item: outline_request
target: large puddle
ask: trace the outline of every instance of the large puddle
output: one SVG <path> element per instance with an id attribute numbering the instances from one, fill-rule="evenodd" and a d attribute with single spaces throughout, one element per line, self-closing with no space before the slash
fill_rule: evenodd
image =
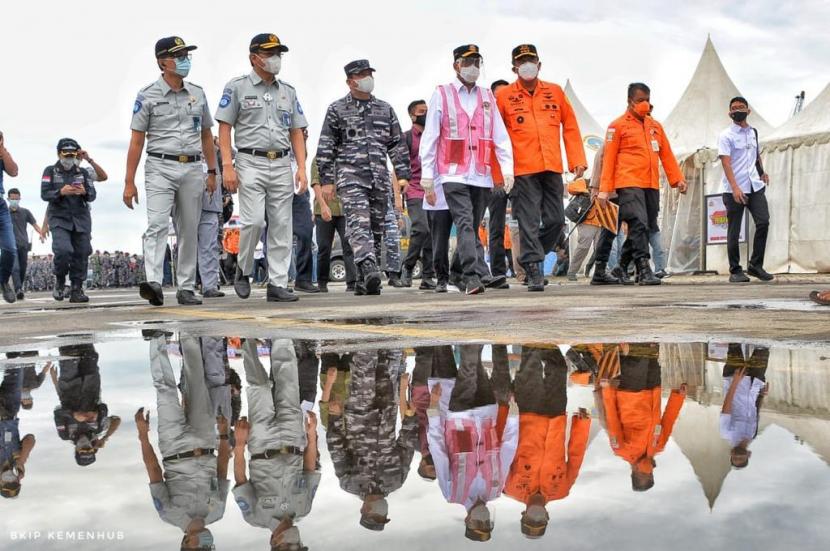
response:
<path id="1" fill-rule="evenodd" d="M 830 544 L 826 518 L 830 512 L 830 347 L 766 347 L 747 343 L 459 345 L 338 352 L 335 342 L 191 335 L 146 325 L 95 343 L 81 335 L 54 338 L 55 348 L 7 352 L 0 361 L 0 468 L 0 549 L 210 549 L 297 549 L 354 550 L 371 548 L 452 550 L 485 540 L 492 549 L 770 549 L 827 550 Z"/>

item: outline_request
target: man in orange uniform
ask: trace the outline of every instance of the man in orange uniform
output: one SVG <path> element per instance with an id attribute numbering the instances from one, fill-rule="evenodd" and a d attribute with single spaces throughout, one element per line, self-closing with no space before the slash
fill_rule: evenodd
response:
<path id="1" fill-rule="evenodd" d="M 632 487 L 633 491 L 646 491 L 654 485 L 653 469 L 656 465 L 654 457 L 663 450 L 668 441 L 686 396 L 686 386 L 684 382 L 679 389 L 671 391 L 665 411 L 661 414 L 661 370 L 658 360 L 658 348 L 654 345 L 644 345 L 630 344 L 604 350 L 600 368 L 600 387 L 601 401 L 598 405 L 601 419 L 605 418 L 605 426 L 613 453 L 630 463 Z M 613 356 L 619 359 L 619 368 L 612 367 L 606 359 Z M 611 379 L 605 377 L 616 372 L 619 374 Z"/>
<path id="2" fill-rule="evenodd" d="M 521 519 L 521 531 L 529 539 L 543 536 L 549 520 L 545 505 L 550 501 L 564 499 L 576 481 L 588 443 L 591 420 L 586 410 L 581 408 L 573 417 L 566 455 L 567 399 L 566 391 L 568 367 L 559 349 L 523 346 L 520 368 L 514 381 L 516 401 L 520 411 L 518 449 L 505 485 L 503 493 L 527 505 Z"/>
<path id="3" fill-rule="evenodd" d="M 565 224 L 563 199 L 562 163 L 560 142 L 563 138 L 570 171 L 580 178 L 587 167 L 581 135 L 575 114 L 561 87 L 538 79 L 538 73 L 541 66 L 535 45 L 525 44 L 512 49 L 513 70 L 519 77 L 513 84 L 498 90 L 497 104 L 512 142 L 514 156 L 515 190 L 512 196 L 513 215 L 518 219 L 521 238 L 521 251 L 520 262 L 528 274 L 528 291 L 544 291 L 544 280 L 540 265 L 559 240 Z"/>
<path id="4" fill-rule="evenodd" d="M 651 117 L 650 88 L 642 83 L 631 83 L 628 88 L 628 108 L 625 114 L 612 122 L 607 131 L 598 200 L 601 206 L 605 207 L 611 193 L 616 191 L 619 201 L 619 221 L 627 223 L 629 232 L 620 257 L 621 274 L 627 280 L 627 266 L 633 259 L 636 264 L 639 285 L 659 285 L 662 281 L 653 274 L 649 262 L 649 227 L 656 227 L 659 208 L 659 176 L 658 159 L 662 164 L 670 184 L 684 194 L 687 188 L 683 175 L 674 156 L 662 125 Z M 604 274 L 607 257 L 599 254 L 603 248 L 601 243 L 597 253 L 595 280 L 600 271 Z"/>

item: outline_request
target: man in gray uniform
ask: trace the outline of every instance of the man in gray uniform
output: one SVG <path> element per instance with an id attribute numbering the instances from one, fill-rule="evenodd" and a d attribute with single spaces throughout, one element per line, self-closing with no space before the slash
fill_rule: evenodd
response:
<path id="1" fill-rule="evenodd" d="M 391 191 L 391 182 L 387 167 L 387 156 L 391 157 L 400 188 L 406 187 L 410 176 L 409 154 L 395 112 L 389 104 L 374 97 L 371 93 L 374 87 L 373 70 L 367 59 L 351 61 L 344 67 L 350 92 L 343 98 L 331 104 L 327 110 L 318 145 L 317 159 L 321 180 L 321 191 L 327 201 L 333 196 L 335 184 L 345 212 L 348 238 L 359 273 L 355 295 L 380 294 L 381 278 L 378 268 L 386 214 Z"/>
<path id="2" fill-rule="evenodd" d="M 146 281 L 139 286 L 140 296 L 153 305 L 160 306 L 164 301 L 162 289 L 164 257 L 170 216 L 174 216 L 178 253 L 176 271 L 178 303 L 184 305 L 202 304 L 195 294 L 197 250 L 197 234 L 201 211 L 201 198 L 206 186 L 209 193 L 216 193 L 216 159 L 211 128 L 213 123 L 202 87 L 183 80 L 190 71 L 190 52 L 197 46 L 187 46 L 180 37 L 166 37 L 156 42 L 155 55 L 162 77 L 140 91 L 134 104 L 131 126 L 132 133 L 128 153 L 123 201 L 131 210 L 138 200 L 135 176 L 146 137 L 148 158 L 145 164 L 145 179 L 148 225 L 143 237 Z M 202 170 L 203 155 L 208 165 L 207 181 Z"/>
<path id="3" fill-rule="evenodd" d="M 235 486 L 233 494 L 246 522 L 271 531 L 270 546 L 276 550 L 289 550 L 302 548 L 299 532 L 294 524 L 310 512 L 315 494 L 321 478 L 317 444 L 316 417 L 311 411 L 304 414 L 300 400 L 300 387 L 297 356 L 292 341 L 285 339 L 266 341 L 270 346 L 270 373 L 265 370 L 259 359 L 256 339 L 246 339 L 242 346 L 243 360 L 248 386 L 248 406 L 251 423 L 244 416 L 236 425 L 234 463 Z M 250 455 L 249 463 L 250 481 L 246 473 L 245 456 L 246 444 Z"/>
<path id="4" fill-rule="evenodd" d="M 199 549 L 212 548 L 213 536 L 206 526 L 223 518 L 230 483 L 226 475 L 231 451 L 229 441 L 229 422 L 224 416 L 214 417 L 199 340 L 189 336 L 182 336 L 180 343 L 183 365 L 181 379 L 182 399 L 180 403 L 176 381 L 167 350 L 168 344 L 163 331 L 154 331 L 144 336 L 150 340 L 150 359 L 152 378 L 157 394 L 159 446 L 163 459 L 161 466 L 149 438 L 149 412 L 145 416 L 144 407 L 138 410 L 135 417 L 143 460 L 150 480 L 150 491 L 154 506 L 162 520 L 183 530 L 182 549 Z M 218 446 L 218 457 L 214 452 Z"/>
<path id="5" fill-rule="evenodd" d="M 288 302 L 299 300 L 287 287 L 293 240 L 292 221 L 293 193 L 303 194 L 307 191 L 306 156 L 303 129 L 307 124 L 294 88 L 276 77 L 281 67 L 281 54 L 289 50 L 274 34 L 263 33 L 254 37 L 248 47 L 252 72 L 227 82 L 216 113 L 219 124 L 219 142 L 223 166 L 223 178 L 226 189 L 234 194 L 239 188 L 239 213 L 241 225 L 238 262 L 234 288 L 240 298 L 248 298 L 250 294 L 250 280 L 254 267 L 254 253 L 263 230 L 267 213 L 267 247 L 269 279 L 267 290 L 267 301 Z M 234 141 L 237 151 L 235 167 L 231 161 L 231 129 L 234 129 Z M 297 164 L 296 176 L 293 183 L 290 155 L 292 151 Z"/>
<path id="6" fill-rule="evenodd" d="M 198 267 L 202 293 L 203 298 L 220 298 L 226 296 L 219 289 L 219 263 L 221 252 L 219 236 L 223 206 L 222 182 L 221 176 L 217 175 L 217 187 L 214 192 L 204 191 L 202 199 L 202 207 L 198 230 Z"/>

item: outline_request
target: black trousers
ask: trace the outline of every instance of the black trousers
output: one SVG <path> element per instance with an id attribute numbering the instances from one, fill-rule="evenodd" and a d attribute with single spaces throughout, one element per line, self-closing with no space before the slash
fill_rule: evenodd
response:
<path id="1" fill-rule="evenodd" d="M 727 249 L 730 267 L 730 274 L 742 271 L 740 260 L 739 240 L 745 208 L 749 210 L 755 225 L 755 232 L 749 265 L 759 268 L 763 267 L 769 224 L 769 210 L 764 188 L 758 191 L 746 194 L 747 204 L 745 205 L 736 202 L 731 193 L 723 193 L 723 201 L 727 211 L 728 226 L 727 233 Z"/>
<path id="2" fill-rule="evenodd" d="M 659 212 L 659 190 L 631 187 L 618 189 L 619 203 L 619 219 L 627 223 L 628 229 L 627 238 L 622 248 L 620 259 L 620 265 L 626 265 L 632 260 L 636 261 L 642 258 L 650 259 L 649 238 L 649 228 L 657 226 L 656 220 Z"/>
<path id="3" fill-rule="evenodd" d="M 315 218 L 316 230 L 316 235 L 318 250 L 317 283 L 328 283 L 330 275 L 331 254 L 335 232 L 339 235 L 342 248 L 346 272 L 346 283 L 353 283 L 356 279 L 356 271 L 353 253 L 346 236 L 346 222 L 344 216 L 333 216 L 331 221 L 324 221 L 320 215 Z"/>
<path id="4" fill-rule="evenodd" d="M 293 235 L 296 239 L 296 281 L 312 282 L 313 276 L 313 224 L 308 192 L 302 195 L 294 195 L 292 206 L 292 223 Z"/>
<path id="5" fill-rule="evenodd" d="M 450 398 L 449 409 L 454 412 L 467 410 L 496 403 L 498 395 L 507 395 L 508 389 L 502 388 L 509 379 L 508 367 L 500 362 L 493 365 L 492 380 L 487 374 L 481 361 L 482 345 L 471 344 L 473 345 L 459 345 L 461 362 L 455 384 Z"/>
<path id="6" fill-rule="evenodd" d="M 516 177 L 512 203 L 513 215 L 517 218 L 520 232 L 521 248 L 520 262 L 524 265 L 543 261 L 547 253 L 553 250 L 565 226 L 563 195 L 563 183 L 562 174 L 546 171 Z"/>
<path id="7" fill-rule="evenodd" d="M 26 277 L 29 247 L 27 243 L 23 245 L 18 244 L 16 261 L 14 270 L 12 273 L 12 277 L 15 291 L 22 291 Z"/>
<path id="8" fill-rule="evenodd" d="M 507 274 L 507 262 L 504 244 L 504 236 L 506 217 L 506 212 L 508 197 L 501 188 L 500 190 L 492 190 L 488 207 L 489 211 L 489 222 L 488 227 L 489 239 L 490 271 L 493 276 L 502 276 Z"/>
<path id="9" fill-rule="evenodd" d="M 489 189 L 453 182 L 444 182 L 443 187 L 448 207 L 457 230 L 457 250 L 464 278 L 481 277 L 478 262 L 480 242 L 478 235 L 478 228 L 483 217 L 489 195 Z"/>
<path id="10" fill-rule="evenodd" d="M 80 283 L 85 281 L 87 277 L 88 259 L 92 251 L 89 233 L 83 233 L 59 227 L 52 227 L 52 247 L 54 258 L 54 275 L 58 278 L 66 278 L 68 273 L 71 282 Z"/>
<path id="11" fill-rule="evenodd" d="M 515 378 L 515 395 L 517 404 L 521 413 L 534 413 L 551 417 L 565 414 L 567 403 L 567 396 L 566 392 L 568 368 L 563 356 L 558 348 L 539 348 L 523 346 L 520 366 Z"/>
<path id="12" fill-rule="evenodd" d="M 453 220 L 449 210 L 432 210 L 428 212 L 428 218 L 432 240 L 433 250 L 433 265 L 436 278 L 440 282 L 447 282 L 449 277 L 449 243 Z"/>
<path id="13" fill-rule="evenodd" d="M 427 212 L 423 208 L 423 198 L 407 199 L 407 210 L 411 223 L 411 230 L 406 257 L 403 262 L 403 266 L 412 270 L 420 258 L 422 266 L 422 277 L 434 277 L 433 258 L 433 249 Z"/>

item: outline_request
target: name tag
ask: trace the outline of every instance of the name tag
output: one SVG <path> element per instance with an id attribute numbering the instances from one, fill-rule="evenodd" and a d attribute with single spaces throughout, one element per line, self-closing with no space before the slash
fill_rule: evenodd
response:
<path id="1" fill-rule="evenodd" d="M 659 148 L 659 143 L 657 140 L 653 139 L 651 141 L 651 146 L 653 151 L 655 152 L 659 152 L 660 146 Z"/>
<path id="2" fill-rule="evenodd" d="M 244 99 L 241 103 L 241 108 L 246 109 L 261 108 L 263 104 L 257 99 Z"/>

